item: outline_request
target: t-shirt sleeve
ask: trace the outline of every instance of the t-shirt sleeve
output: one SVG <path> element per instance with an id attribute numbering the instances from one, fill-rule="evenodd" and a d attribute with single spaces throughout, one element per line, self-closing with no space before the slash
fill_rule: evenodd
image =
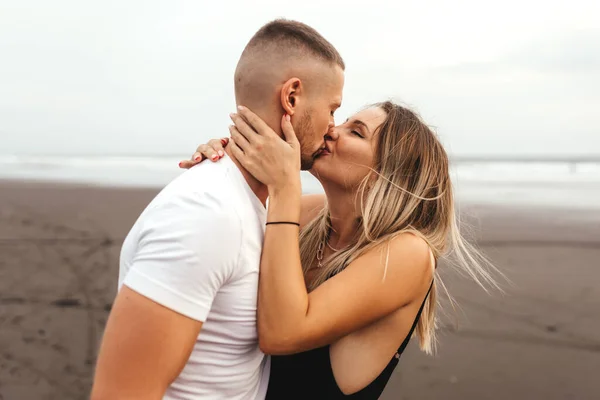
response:
<path id="1" fill-rule="evenodd" d="M 166 307 L 195 320 L 205 322 L 215 296 L 220 288 L 229 279 L 235 268 L 240 250 L 242 227 L 235 210 L 228 209 L 217 199 L 213 198 L 208 194 L 197 194 L 191 193 L 179 198 L 169 200 L 146 211 L 139 236 L 138 246 L 123 284 L 144 296 Z"/>

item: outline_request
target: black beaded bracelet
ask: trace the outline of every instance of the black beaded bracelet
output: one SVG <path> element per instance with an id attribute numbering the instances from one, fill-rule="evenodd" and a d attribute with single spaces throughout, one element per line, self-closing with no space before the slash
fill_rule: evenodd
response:
<path id="1" fill-rule="evenodd" d="M 299 227 L 300 225 L 300 224 L 296 222 L 286 221 L 276 221 L 272 222 L 267 222 L 266 225 L 274 224 L 272 225 L 279 224 L 286 224 L 295 225 Z"/>

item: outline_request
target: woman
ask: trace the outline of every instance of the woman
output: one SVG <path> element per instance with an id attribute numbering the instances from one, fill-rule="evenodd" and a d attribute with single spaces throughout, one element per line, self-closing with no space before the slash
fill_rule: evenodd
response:
<path id="1" fill-rule="evenodd" d="M 316 159 L 310 172 L 322 183 L 325 195 L 301 196 L 299 147 L 288 116 L 282 120 L 285 142 L 255 115 L 245 108 L 233 116 L 231 151 L 246 169 L 269 188 L 268 226 L 265 233 L 259 289 L 258 318 L 259 342 L 264 352 L 273 354 L 268 398 L 378 399 L 414 331 L 418 334 L 421 350 L 432 353 L 435 341 L 435 313 L 439 280 L 436 276 L 436 260 L 451 251 L 458 266 L 480 284 L 496 284 L 483 266 L 489 263 L 464 241 L 459 234 L 446 153 L 436 136 L 412 111 L 388 101 L 366 108 L 329 132 L 325 139 L 326 147 Z M 215 161 L 223 155 L 221 143 L 214 140 L 197 148 L 200 154 Z M 181 162 L 181 167 L 188 167 L 201 160 L 198 152 L 193 158 L 196 162 Z"/>

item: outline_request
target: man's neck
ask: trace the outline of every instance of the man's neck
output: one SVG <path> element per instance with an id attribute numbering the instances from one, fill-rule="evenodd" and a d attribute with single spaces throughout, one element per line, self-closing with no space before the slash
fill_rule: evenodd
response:
<path id="1" fill-rule="evenodd" d="M 266 185 L 259 181 L 251 174 L 246 170 L 233 154 L 229 146 L 225 147 L 225 151 L 242 174 L 247 182 L 251 189 L 262 203 L 262 204 L 266 206 L 266 202 L 268 195 L 268 190 Z"/>

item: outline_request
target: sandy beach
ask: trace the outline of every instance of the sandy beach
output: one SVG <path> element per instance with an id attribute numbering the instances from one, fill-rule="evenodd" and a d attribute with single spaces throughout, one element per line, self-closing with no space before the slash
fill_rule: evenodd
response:
<path id="1" fill-rule="evenodd" d="M 441 328 L 437 356 L 431 357 L 420 353 L 414 341 L 404 355 L 382 398 L 408 400 L 509 399 L 580 400 L 600 398 L 600 334 L 600 209 L 505 207 L 472 204 L 464 207 L 462 217 L 471 227 L 471 235 L 512 283 L 503 283 L 504 293 L 484 291 L 447 270 L 443 271 L 446 284 L 461 308 L 454 312 L 450 308 Z M 130 227 L 158 189 L 116 189 L 96 186 L 0 181 L 0 400 L 72 400 L 88 398 L 98 344 L 115 294 L 120 246 Z"/>

